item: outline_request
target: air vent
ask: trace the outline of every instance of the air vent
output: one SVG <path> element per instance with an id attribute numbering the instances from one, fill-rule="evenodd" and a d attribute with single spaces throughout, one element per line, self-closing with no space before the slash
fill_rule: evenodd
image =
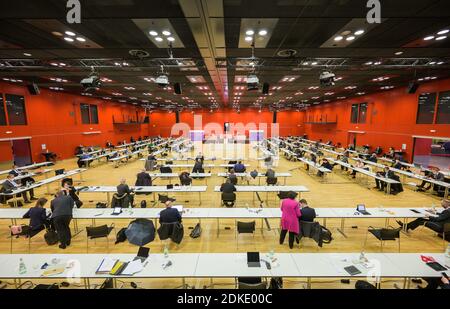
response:
<path id="1" fill-rule="evenodd" d="M 285 49 L 287 50 L 282 50 L 276 53 L 279 57 L 283 57 L 287 58 L 288 57 L 292 57 L 296 55 L 297 53 L 297 51 L 292 49 Z"/>
<path id="2" fill-rule="evenodd" d="M 130 50 L 129 53 L 131 56 L 141 59 L 149 57 L 150 55 L 147 51 L 141 50 Z"/>

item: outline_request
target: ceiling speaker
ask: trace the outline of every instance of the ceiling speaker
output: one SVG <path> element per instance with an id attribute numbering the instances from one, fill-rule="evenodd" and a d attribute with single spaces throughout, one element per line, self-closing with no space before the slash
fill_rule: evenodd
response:
<path id="1" fill-rule="evenodd" d="M 407 93 L 412 94 L 414 94 L 417 90 L 419 86 L 419 84 L 417 82 L 413 81 L 411 82 L 410 82 L 407 88 Z"/>
<path id="2" fill-rule="evenodd" d="M 182 94 L 182 90 L 181 85 L 180 83 L 175 83 L 174 86 L 174 90 L 175 94 L 179 95 Z"/>
<path id="3" fill-rule="evenodd" d="M 269 94 L 269 90 L 270 86 L 269 83 L 265 82 L 263 85 L 262 92 L 262 94 L 267 95 Z"/>
<path id="4" fill-rule="evenodd" d="M 40 90 L 37 84 L 33 83 L 28 85 L 27 86 L 28 90 L 31 96 L 32 95 L 38 95 L 40 94 Z"/>

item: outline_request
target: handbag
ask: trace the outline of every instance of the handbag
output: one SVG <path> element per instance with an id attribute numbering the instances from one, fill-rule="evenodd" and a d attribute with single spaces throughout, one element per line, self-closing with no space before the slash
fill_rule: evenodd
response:
<path id="1" fill-rule="evenodd" d="M 197 238 L 201 236 L 202 230 L 200 223 L 197 223 L 192 231 L 191 230 L 190 237 L 193 238 Z"/>
<path id="2" fill-rule="evenodd" d="M 55 231 L 51 229 L 47 229 L 46 233 L 44 234 L 44 238 L 48 246 L 55 245 L 57 242 L 58 244 L 58 237 L 56 231 Z"/>

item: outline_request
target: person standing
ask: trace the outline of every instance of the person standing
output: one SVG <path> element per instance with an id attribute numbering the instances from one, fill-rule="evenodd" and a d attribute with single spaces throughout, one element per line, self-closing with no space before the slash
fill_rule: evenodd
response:
<path id="1" fill-rule="evenodd" d="M 52 218 L 54 226 L 56 230 L 58 237 L 60 243 L 59 248 L 64 249 L 71 244 L 71 235 L 70 224 L 73 215 L 74 201 L 71 196 L 65 195 L 63 191 L 59 191 L 56 195 L 55 199 L 51 201 Z"/>
<path id="2" fill-rule="evenodd" d="M 287 194 L 287 198 L 282 200 L 281 205 L 281 209 L 282 213 L 281 222 L 280 244 L 283 244 L 287 233 L 289 232 L 289 246 L 292 250 L 295 237 L 299 234 L 300 229 L 299 222 L 299 217 L 301 217 L 301 213 L 300 209 L 299 204 L 294 198 L 298 195 L 294 192 L 290 190 Z"/>

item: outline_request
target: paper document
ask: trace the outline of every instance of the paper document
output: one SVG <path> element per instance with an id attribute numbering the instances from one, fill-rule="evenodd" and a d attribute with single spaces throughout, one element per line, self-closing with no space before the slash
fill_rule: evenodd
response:
<path id="1" fill-rule="evenodd" d="M 104 258 L 98 268 L 96 272 L 97 273 L 109 273 L 117 262 L 117 259 L 108 258 Z"/>
<path id="2" fill-rule="evenodd" d="M 129 262 L 125 269 L 122 271 L 121 275 L 132 275 L 139 272 L 143 270 L 143 265 L 141 261 L 139 260 L 134 260 L 136 261 Z"/>

